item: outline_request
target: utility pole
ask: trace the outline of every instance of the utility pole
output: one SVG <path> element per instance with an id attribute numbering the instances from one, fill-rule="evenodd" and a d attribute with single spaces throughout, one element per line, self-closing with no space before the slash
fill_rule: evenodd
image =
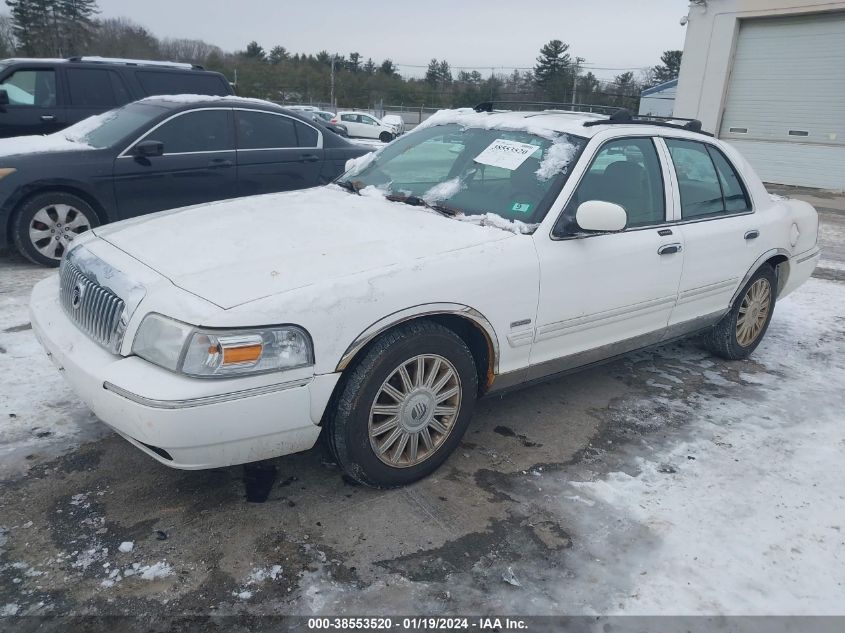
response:
<path id="1" fill-rule="evenodd" d="M 494 74 L 495 68 L 491 68 L 490 87 L 490 101 L 492 102 L 494 99 L 494 88 L 495 76 Z"/>
<path id="2" fill-rule="evenodd" d="M 331 63 L 331 76 L 330 99 L 331 107 L 336 110 L 335 101 L 335 66 L 336 54 L 332 54 Z"/>
<path id="3" fill-rule="evenodd" d="M 579 71 L 580 64 L 584 62 L 586 58 L 579 57 L 575 57 L 575 64 L 573 84 L 573 89 L 572 102 L 577 104 L 577 83 Z"/>

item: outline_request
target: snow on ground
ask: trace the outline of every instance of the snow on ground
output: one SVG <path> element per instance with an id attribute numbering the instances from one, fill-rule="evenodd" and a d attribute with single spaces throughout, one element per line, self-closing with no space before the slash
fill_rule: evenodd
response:
<path id="1" fill-rule="evenodd" d="M 69 450 L 83 441 L 110 433 L 75 396 L 35 339 L 30 326 L 27 306 L 32 284 L 56 272 L 52 269 L 36 268 L 17 258 L 4 257 L 0 262 L 0 373 L 2 384 L 0 391 L 0 479 L 4 479 L 41 460 Z"/>
<path id="2" fill-rule="evenodd" d="M 573 543 L 560 560 L 538 566 L 535 560 L 492 560 L 488 574 L 453 572 L 443 584 L 413 583 L 402 577 L 388 577 L 360 591 L 318 571 L 302 576 L 303 611 L 314 613 L 365 610 L 372 604 L 390 605 L 384 612 L 411 612 L 431 602 L 431 595 L 447 595 L 451 611 L 525 614 L 796 615 L 845 614 L 845 496 L 841 466 L 845 459 L 845 398 L 845 284 L 813 279 L 777 306 L 769 333 L 750 361 L 726 364 L 691 346 L 673 346 L 632 356 L 625 364 L 633 375 L 650 374 L 646 395 L 628 394 L 604 413 L 616 424 L 642 429 L 637 440 L 626 444 L 598 436 L 597 459 L 587 459 L 561 471 L 546 471 L 539 467 L 525 472 L 507 492 L 523 506 L 547 513 L 566 530 Z"/>

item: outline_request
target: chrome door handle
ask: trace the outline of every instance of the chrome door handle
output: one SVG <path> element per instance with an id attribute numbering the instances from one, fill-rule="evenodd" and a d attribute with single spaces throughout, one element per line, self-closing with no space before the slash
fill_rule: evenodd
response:
<path id="1" fill-rule="evenodd" d="M 660 255 L 666 255 L 678 253 L 682 251 L 682 245 L 679 243 L 674 243 L 670 244 L 667 244 L 660 247 L 657 252 Z"/>
<path id="2" fill-rule="evenodd" d="M 226 159 L 213 159 L 209 161 L 209 167 L 230 167 L 234 165 L 233 161 Z"/>
<path id="3" fill-rule="evenodd" d="M 300 161 L 303 162 L 316 162 L 320 160 L 320 156 L 313 154 L 305 154 L 300 156 Z"/>
<path id="4" fill-rule="evenodd" d="M 746 240 L 751 240 L 756 239 L 760 235 L 759 231 L 755 229 L 756 230 L 750 230 L 745 233 L 744 238 Z"/>
<path id="5" fill-rule="evenodd" d="M 43 115 L 39 118 L 44 122 L 54 122 L 57 118 L 53 115 Z"/>

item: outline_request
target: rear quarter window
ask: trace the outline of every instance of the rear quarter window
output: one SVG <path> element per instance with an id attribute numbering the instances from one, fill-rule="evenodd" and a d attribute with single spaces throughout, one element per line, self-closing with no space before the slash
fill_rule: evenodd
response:
<path id="1" fill-rule="evenodd" d="M 213 74 L 186 72 L 182 71 L 174 72 L 143 70 L 139 70 L 135 72 L 143 91 L 149 96 L 160 95 L 187 94 L 198 94 L 216 96 L 226 96 L 230 94 L 228 87 L 221 76 Z"/>

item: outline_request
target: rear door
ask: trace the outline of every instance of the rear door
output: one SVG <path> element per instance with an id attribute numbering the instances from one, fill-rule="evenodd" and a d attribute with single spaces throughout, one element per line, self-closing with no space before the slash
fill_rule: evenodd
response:
<path id="1" fill-rule="evenodd" d="M 361 137 L 366 136 L 367 128 L 361 121 L 361 116 L 353 113 L 340 114 L 340 122 L 347 127 L 347 132 L 350 137 Z"/>
<path id="2" fill-rule="evenodd" d="M 681 138 L 665 138 L 664 141 L 672 160 L 680 213 L 675 229 L 683 235 L 685 247 L 683 273 L 680 284 L 678 302 L 671 316 L 670 325 L 686 323 L 714 318 L 727 309 L 742 279 L 761 253 L 759 236 L 767 229 L 760 214 L 754 213 L 747 190 L 736 170 L 718 148 L 711 144 Z"/>
<path id="3" fill-rule="evenodd" d="M 71 124 L 91 116 L 125 104 L 132 100 L 120 74 L 114 70 L 103 68 L 85 68 L 69 67 L 64 70 L 66 79 L 68 96 L 67 111 L 68 123 Z"/>
<path id="4" fill-rule="evenodd" d="M 233 123 L 231 108 L 203 108 L 177 114 L 152 128 L 116 159 L 114 185 L 120 217 L 124 218 L 161 210 L 235 197 L 237 193 Z M 164 143 L 164 155 L 151 157 L 135 157 L 131 147 L 144 140 Z"/>
<path id="5" fill-rule="evenodd" d="M 61 87 L 61 77 L 54 68 L 18 66 L 6 72 L 0 81 L 0 89 L 5 90 L 9 100 L 8 104 L 0 107 L 0 137 L 7 137 L 38 134 L 49 134 L 67 126 L 65 110 L 59 91 Z"/>
<path id="6" fill-rule="evenodd" d="M 234 110 L 237 135 L 237 190 L 239 196 L 259 194 L 307 188 L 321 184 L 320 175 L 325 157 L 322 145 L 322 133 L 314 126 L 280 113 L 246 109 Z"/>

